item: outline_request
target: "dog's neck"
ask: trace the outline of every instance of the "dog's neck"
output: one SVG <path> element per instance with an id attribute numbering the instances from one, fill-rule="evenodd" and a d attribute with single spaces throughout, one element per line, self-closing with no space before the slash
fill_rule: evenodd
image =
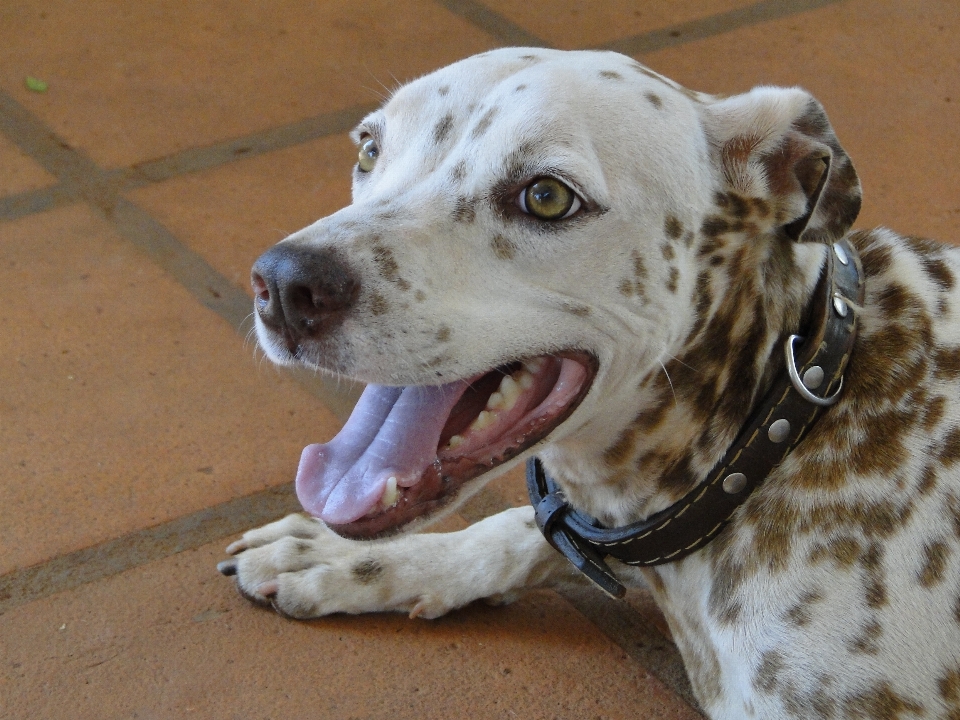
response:
<path id="1" fill-rule="evenodd" d="M 646 518 L 667 507 L 702 482 L 739 433 L 754 406 L 783 367 L 782 341 L 804 325 L 810 302 L 828 248 L 824 245 L 796 243 L 778 235 L 760 238 L 728 234 L 721 239 L 705 237 L 696 251 L 700 268 L 693 301 L 694 312 L 686 338 L 659 370 L 642 380 L 641 399 L 616 436 L 608 438 L 605 446 L 574 467 L 566 464 L 562 441 L 546 459 L 573 505 L 614 527 Z M 583 453 L 584 447 L 578 443 L 575 453 Z"/>

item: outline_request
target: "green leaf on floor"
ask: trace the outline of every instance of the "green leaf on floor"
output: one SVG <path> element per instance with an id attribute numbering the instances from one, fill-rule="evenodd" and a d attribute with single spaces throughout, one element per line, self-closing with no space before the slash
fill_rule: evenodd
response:
<path id="1" fill-rule="evenodd" d="M 25 85 L 27 89 L 34 92 L 43 93 L 47 91 L 49 85 L 44 81 L 30 76 L 25 77 Z"/>

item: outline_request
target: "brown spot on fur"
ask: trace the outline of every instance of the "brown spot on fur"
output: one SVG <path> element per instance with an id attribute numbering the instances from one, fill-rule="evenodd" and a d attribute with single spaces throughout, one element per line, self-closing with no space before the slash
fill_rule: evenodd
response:
<path id="1" fill-rule="evenodd" d="M 899 694 L 893 689 L 886 680 L 877 684 L 872 688 L 852 697 L 847 698 L 844 703 L 845 717 L 860 718 L 869 718 L 873 720 L 901 720 L 906 714 L 921 715 L 925 710 L 923 705 Z"/>
<path id="2" fill-rule="evenodd" d="M 807 591 L 801 596 L 796 604 L 788 610 L 787 615 L 788 620 L 793 624 L 799 627 L 807 625 L 812 618 L 812 613 L 811 606 L 815 603 L 820 601 L 824 598 L 821 593 L 817 591 Z"/>
<path id="3" fill-rule="evenodd" d="M 449 326 L 445 325 L 441 325 L 436 334 L 436 340 L 439 342 L 447 342 L 450 338 L 451 334 L 451 330 Z"/>
<path id="4" fill-rule="evenodd" d="M 770 695 L 775 692 L 779 683 L 779 674 L 787 667 L 783 657 L 778 651 L 767 651 L 761 656 L 761 660 L 756 675 L 754 682 L 758 689 Z"/>
<path id="5" fill-rule="evenodd" d="M 860 557 L 862 548 L 858 540 L 848 536 L 838 538 L 827 543 L 827 547 L 831 556 L 841 568 L 849 569 L 855 564 Z"/>
<path id="6" fill-rule="evenodd" d="M 647 92 L 644 96 L 657 110 L 661 109 L 663 105 L 662 99 L 656 94 L 652 92 Z"/>
<path id="7" fill-rule="evenodd" d="M 623 80 L 623 76 L 619 73 L 613 71 L 603 70 L 605 71 L 600 71 L 599 75 L 603 78 L 607 79 L 618 80 Z"/>
<path id="8" fill-rule="evenodd" d="M 528 85 L 524 84 L 520 84 L 515 88 L 515 92 L 520 92 L 526 89 Z"/>
<path id="9" fill-rule="evenodd" d="M 869 277 L 875 277 L 886 273 L 892 264 L 893 260 L 893 250 L 888 246 L 875 244 L 864 249 L 861 253 L 861 262 L 864 268 L 865 275 Z"/>
<path id="10" fill-rule="evenodd" d="M 679 219 L 673 215 L 667 215 L 664 224 L 664 231 L 668 238 L 675 240 L 680 238 L 684 230 L 683 225 Z"/>
<path id="11" fill-rule="evenodd" d="M 669 292 L 676 293 L 678 287 L 679 275 L 679 270 L 675 267 L 671 267 L 667 284 L 667 288 Z"/>
<path id="12" fill-rule="evenodd" d="M 591 314 L 590 308 L 584 305 L 569 303 L 565 303 L 561 306 L 563 311 L 578 317 L 585 317 Z"/>
<path id="13" fill-rule="evenodd" d="M 662 255 L 665 260 L 670 261 L 675 258 L 675 251 L 673 247 L 670 243 L 663 243 L 661 246 L 661 251 Z"/>
<path id="14" fill-rule="evenodd" d="M 618 287 L 620 293 L 627 297 L 631 297 L 634 293 L 634 285 L 632 281 L 628 278 L 623 278 Z"/>
<path id="15" fill-rule="evenodd" d="M 865 586 L 865 593 L 868 606 L 875 609 L 885 606 L 888 602 L 887 589 L 882 567 L 882 558 L 883 552 L 879 544 L 874 541 L 862 557 L 861 561 L 866 571 L 867 576 Z"/>
<path id="16" fill-rule="evenodd" d="M 924 548 L 924 559 L 923 564 L 918 574 L 918 580 L 924 588 L 931 588 L 939 584 L 944 580 L 944 576 L 951 549 L 946 542 L 940 540 L 927 544 Z"/>
<path id="17" fill-rule="evenodd" d="M 378 316 L 386 313 L 389 309 L 389 305 L 384 297 L 380 294 L 376 292 L 372 292 L 370 298 L 370 310 L 373 315 Z"/>
<path id="18" fill-rule="evenodd" d="M 495 255 L 502 260 L 509 260 L 514 259 L 516 248 L 512 241 L 498 233 L 491 241 L 491 247 Z"/>
<path id="19" fill-rule="evenodd" d="M 915 254 L 925 257 L 937 255 L 943 249 L 940 243 L 926 238 L 921 238 L 914 236 L 907 236 L 903 238 L 906 243 Z"/>
<path id="20" fill-rule="evenodd" d="M 451 176 L 455 182 L 459 183 L 463 181 L 467 174 L 467 166 L 465 161 L 460 161 L 455 164 L 451 172 Z"/>
<path id="21" fill-rule="evenodd" d="M 418 289 L 415 293 L 414 295 L 415 299 L 419 302 L 423 302 L 426 298 L 426 294 L 421 290 Z"/>
<path id="22" fill-rule="evenodd" d="M 485 114 L 480 119 L 471 132 L 471 139 L 477 139 L 487 132 L 492 123 L 494 118 L 499 111 L 498 107 L 494 106 L 487 110 Z"/>
<path id="23" fill-rule="evenodd" d="M 926 495 L 936 487 L 937 481 L 937 474 L 932 464 L 928 464 L 923 470 L 921 474 L 920 480 L 917 486 L 917 490 L 920 495 Z"/>
<path id="24" fill-rule="evenodd" d="M 643 259 L 637 251 L 632 252 L 634 275 L 639 280 L 645 279 L 647 276 L 647 270 Z"/>
<path id="25" fill-rule="evenodd" d="M 637 431 L 633 424 L 624 429 L 620 434 L 615 442 L 604 451 L 603 458 L 607 465 L 612 466 L 620 466 L 627 462 L 630 458 L 634 449 Z"/>
<path id="26" fill-rule="evenodd" d="M 925 271 L 936 284 L 944 291 L 951 291 L 955 285 L 955 278 L 953 273 L 945 261 L 938 258 L 922 257 L 921 262 Z"/>
<path id="27" fill-rule="evenodd" d="M 960 377 L 960 347 L 937 347 L 933 352 L 932 358 L 934 375 L 937 379 L 942 379 L 955 380 Z"/>
<path id="28" fill-rule="evenodd" d="M 438 87 L 438 94 L 442 96 L 446 96 L 449 92 L 450 91 L 450 87 L 446 85 Z"/>
<path id="29" fill-rule="evenodd" d="M 948 496 L 948 506 L 947 510 L 948 514 L 948 518 L 952 517 L 955 535 L 960 539 L 960 498 L 952 494 Z"/>
<path id="30" fill-rule="evenodd" d="M 883 313 L 889 318 L 897 318 L 909 310 L 914 313 L 923 310 L 923 303 L 918 297 L 911 293 L 902 285 L 898 283 L 892 283 L 878 293 L 877 301 Z"/>
<path id="31" fill-rule="evenodd" d="M 741 190 L 745 189 L 743 180 L 747 174 L 744 169 L 759 143 L 761 138 L 755 135 L 742 135 L 731 138 L 720 147 L 721 164 L 723 173 L 728 185 Z M 771 183 L 770 192 L 777 196 L 779 188 Z M 775 179 L 771 177 L 768 181 Z"/>
<path id="32" fill-rule="evenodd" d="M 955 464 L 960 458 L 960 428 L 954 427 L 948 431 L 944 438 L 942 447 L 938 455 L 938 459 L 946 466 Z"/>
<path id="33" fill-rule="evenodd" d="M 941 698 L 946 702 L 955 705 L 960 704 L 960 666 L 946 672 L 938 681 L 938 687 Z"/>
<path id="34" fill-rule="evenodd" d="M 433 139 L 435 144 L 441 144 L 448 136 L 453 126 L 454 119 L 452 113 L 448 113 L 435 125 L 433 132 Z"/>
<path id="35" fill-rule="evenodd" d="M 388 280 L 394 280 L 397 276 L 399 267 L 390 249 L 381 245 L 374 245 L 372 249 L 373 251 L 373 259 L 381 276 Z"/>
<path id="36" fill-rule="evenodd" d="M 945 414 L 946 404 L 946 399 L 942 396 L 938 396 L 927 403 L 924 408 L 924 417 L 922 423 L 923 428 L 929 432 L 940 425 Z"/>
<path id="37" fill-rule="evenodd" d="M 476 210 L 477 198 L 469 198 L 461 196 L 457 198 L 452 216 L 455 222 L 470 223 L 474 221 L 476 217 Z"/>
<path id="38" fill-rule="evenodd" d="M 730 231 L 732 226 L 724 217 L 712 216 L 705 219 L 701 226 L 701 233 L 709 238 L 715 238 Z M 708 254 L 701 249 L 701 254 Z"/>
<path id="39" fill-rule="evenodd" d="M 879 651 L 878 638 L 883 634 L 883 629 L 879 622 L 875 619 L 871 619 L 861 630 L 860 634 L 856 637 L 848 641 L 848 647 L 852 653 L 869 654 L 877 654 Z"/>
<path id="40" fill-rule="evenodd" d="M 354 578 L 358 583 L 366 585 L 375 582 L 382 576 L 384 569 L 382 565 L 376 560 L 371 558 L 360 561 L 353 567 L 351 571 Z"/>

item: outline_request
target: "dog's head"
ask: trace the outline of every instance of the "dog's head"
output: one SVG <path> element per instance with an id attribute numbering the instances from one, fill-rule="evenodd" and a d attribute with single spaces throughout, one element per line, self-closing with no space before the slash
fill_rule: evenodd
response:
<path id="1" fill-rule="evenodd" d="M 620 54 L 509 48 L 473 57 L 408 84 L 353 131 L 359 150 L 351 205 L 280 242 L 260 258 L 253 269 L 257 331 L 266 354 L 277 363 L 304 363 L 370 383 L 353 416 L 334 442 L 305 449 L 297 479 L 303 506 L 347 535 L 372 536 L 430 513 L 464 488 L 520 460 L 548 440 L 576 447 L 580 457 L 600 457 L 657 393 L 649 380 L 705 333 L 731 280 L 733 245 L 719 240 L 735 234 L 752 248 L 739 264 L 780 256 L 800 238 L 825 240 L 845 233 L 860 203 L 856 177 L 816 102 L 802 91 L 762 89 L 724 101 L 688 91 Z"/>

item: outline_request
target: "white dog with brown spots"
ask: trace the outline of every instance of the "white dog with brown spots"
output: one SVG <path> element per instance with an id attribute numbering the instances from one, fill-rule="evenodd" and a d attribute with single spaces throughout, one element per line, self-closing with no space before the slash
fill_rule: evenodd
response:
<path id="1" fill-rule="evenodd" d="M 248 597 L 299 619 L 335 613 L 401 611 L 430 619 L 480 598 L 511 600 L 527 590 L 576 580 L 577 571 L 540 533 L 531 507 L 509 510 L 456 533 L 385 537 L 395 529 L 413 530 L 478 490 L 486 481 L 536 453 L 573 508 L 609 529 L 641 522 L 699 492 L 785 367 L 784 339 L 804 332 L 834 244 L 846 240 L 863 273 L 865 295 L 835 300 L 859 325 L 838 396 L 700 550 L 644 569 L 610 561 L 618 578 L 647 584 L 669 622 L 701 705 L 711 718 L 960 718 L 960 250 L 882 230 L 850 232 L 860 204 L 860 185 L 819 104 L 802 89 L 765 88 L 722 99 L 689 91 L 617 53 L 505 49 L 470 58 L 408 84 L 358 126 L 353 204 L 280 242 L 258 261 L 252 272 L 259 342 L 272 361 L 314 367 L 370 383 L 352 416 L 335 440 L 305 448 L 296 478 L 299 498 L 311 517 L 295 515 L 244 535 L 221 567 Z"/>

